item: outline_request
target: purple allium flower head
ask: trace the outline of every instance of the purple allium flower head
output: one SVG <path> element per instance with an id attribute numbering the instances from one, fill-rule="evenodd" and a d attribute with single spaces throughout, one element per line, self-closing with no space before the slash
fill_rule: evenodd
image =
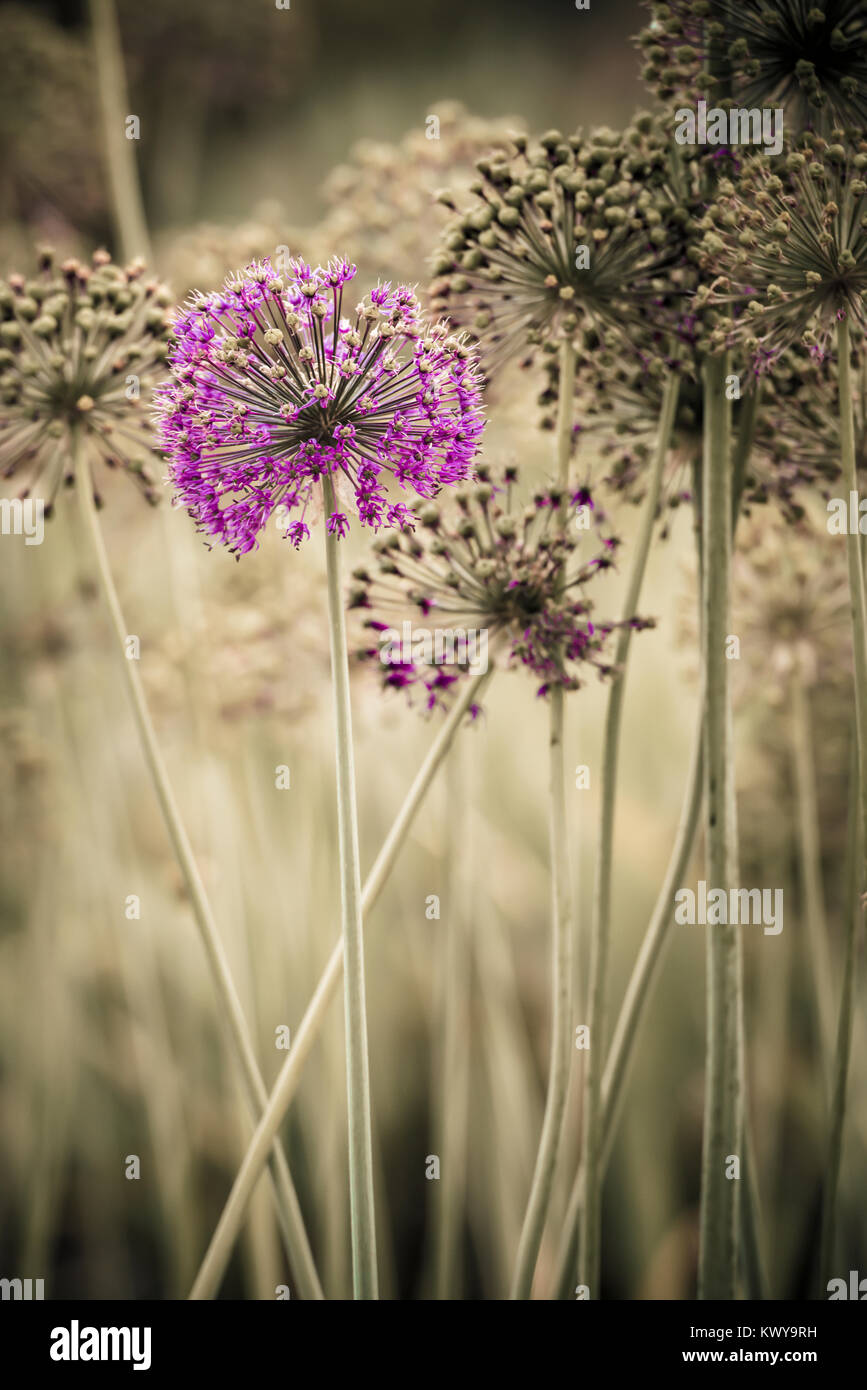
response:
<path id="1" fill-rule="evenodd" d="M 457 681 L 465 677 L 486 662 L 489 643 L 499 642 L 510 665 L 526 667 L 535 677 L 539 696 L 556 686 L 577 690 L 592 668 L 602 677 L 613 670 L 606 656 L 607 638 L 617 623 L 595 620 L 588 588 L 597 574 L 610 566 L 618 541 L 606 532 L 605 518 L 585 488 L 569 496 L 578 523 L 562 535 L 556 522 L 562 499 L 556 488 L 539 491 L 527 507 L 512 506 L 517 471 L 510 468 L 494 478 L 484 464 L 478 467 L 479 484 L 457 490 L 454 509 L 430 503 L 421 506 L 418 531 L 395 531 L 375 543 L 378 570 L 356 569 L 348 606 L 365 612 L 365 627 L 377 640 L 358 655 L 377 664 L 384 689 L 407 689 L 411 697 L 422 691 L 427 709 L 446 705 Z"/>
<path id="2" fill-rule="evenodd" d="M 388 497 L 389 480 L 424 499 L 469 477 L 484 425 L 474 359 L 463 338 L 424 320 L 412 290 L 381 283 L 350 317 L 344 316 L 344 292 L 357 270 L 338 258 L 316 269 L 296 259 L 282 275 L 267 262 L 254 262 L 215 293 L 194 295 L 175 321 L 175 344 L 168 358 L 173 380 L 157 393 L 160 440 L 171 459 L 170 481 L 200 530 L 238 554 L 251 550 L 274 514 L 295 546 L 309 535 L 309 524 L 318 514 L 323 476 L 331 475 L 338 507 L 326 520 L 330 532 L 343 536 L 348 528 L 347 507 L 372 529 L 413 524 L 412 510 Z"/>

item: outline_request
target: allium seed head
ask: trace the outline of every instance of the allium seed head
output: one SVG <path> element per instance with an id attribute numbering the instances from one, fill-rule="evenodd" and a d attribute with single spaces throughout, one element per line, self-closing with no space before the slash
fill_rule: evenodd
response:
<path id="1" fill-rule="evenodd" d="M 814 134 L 803 135 L 789 155 L 773 162 L 761 155 L 747 162 L 737 182 L 722 183 L 703 243 L 707 271 L 720 271 L 725 280 L 717 295 L 711 283 L 696 299 L 730 303 L 732 316 L 716 330 L 717 347 L 741 340 L 751 352 L 756 372 L 766 369 L 786 347 L 802 340 L 818 357 L 824 354 L 837 322 L 845 316 L 862 334 L 867 323 L 864 297 L 867 290 L 867 140 L 848 141 L 835 131 L 831 141 Z"/>
<path id="2" fill-rule="evenodd" d="M 774 497 L 789 520 L 800 521 L 805 513 L 805 495 L 811 493 L 825 499 L 840 492 L 841 462 L 839 374 L 836 356 L 818 363 L 805 347 L 796 347 L 785 353 L 775 364 L 771 381 L 773 388 L 760 410 L 754 455 L 757 466 L 757 476 L 766 495 Z M 862 348 L 851 355 L 852 400 L 856 474 L 867 479 L 867 358 Z"/>
<path id="3" fill-rule="evenodd" d="M 678 254 L 669 200 L 657 193 L 642 161 L 621 134 L 599 129 L 589 135 L 566 138 L 552 130 L 534 148 L 520 141 L 511 154 L 480 161 L 475 206 L 455 217 L 435 263 L 436 279 L 431 287 L 434 308 L 473 333 L 482 345 L 485 361 L 491 365 L 563 337 L 574 340 L 585 332 L 648 333 L 660 315 L 671 285 L 666 278 Z"/>
<path id="4" fill-rule="evenodd" d="M 18 274 L 0 282 L 0 473 L 5 478 L 23 475 L 25 496 L 41 485 L 49 512 L 62 481 L 72 483 L 70 437 L 74 429 L 94 459 L 128 472 L 151 503 L 158 499 L 152 465 L 151 427 L 144 406 L 155 382 L 164 374 L 169 332 L 169 292 L 155 281 L 146 279 L 140 262 L 123 269 L 111 263 L 107 252 L 96 252 L 91 267 L 70 259 L 57 268 L 51 251 L 40 252 L 39 273 L 29 280 Z"/>
<path id="5" fill-rule="evenodd" d="M 381 284 L 346 318 L 343 314 L 344 289 L 357 273 L 345 260 L 334 260 L 322 268 L 292 260 L 286 273 L 279 276 L 268 261 L 254 262 L 215 293 L 193 296 L 177 319 L 169 363 L 173 379 L 157 393 L 160 439 L 171 457 L 171 478 L 178 498 L 202 531 L 237 554 L 249 551 L 274 513 L 285 524 L 284 535 L 299 546 L 321 501 L 323 476 L 331 474 L 338 502 L 354 508 L 363 524 L 375 528 L 412 524 L 413 513 L 404 503 L 391 501 L 385 488 L 390 479 L 423 498 L 469 477 L 484 425 L 474 360 L 464 340 L 441 325 L 426 324 L 411 289 Z M 328 530 L 343 536 L 350 525 L 343 509 L 327 517 Z"/>
<path id="6" fill-rule="evenodd" d="M 646 62 L 642 77 L 665 103 L 706 99 L 720 106 L 728 100 L 748 108 L 784 108 L 786 121 L 797 129 L 830 125 L 863 126 L 867 123 L 867 11 L 861 0 L 772 0 L 654 0 L 652 22 L 638 37 Z"/>

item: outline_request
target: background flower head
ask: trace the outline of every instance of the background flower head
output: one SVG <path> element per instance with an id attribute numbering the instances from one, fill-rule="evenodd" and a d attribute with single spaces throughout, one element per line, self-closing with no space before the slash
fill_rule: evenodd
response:
<path id="1" fill-rule="evenodd" d="M 867 117 L 867 13 L 859 0 L 776 0 L 770 5 L 767 0 L 653 0 L 651 22 L 638 37 L 646 62 L 643 77 L 663 101 L 706 99 L 721 104 L 730 99 L 748 107 L 781 107 L 799 129 L 820 123 L 864 124 Z"/>
<path id="2" fill-rule="evenodd" d="M 758 420 L 755 456 L 757 480 L 763 494 L 775 498 L 790 521 L 802 518 L 806 493 L 814 493 L 825 500 L 840 492 L 841 464 L 839 365 L 835 356 L 819 361 L 808 348 L 798 345 L 786 351 L 774 364 L 773 376 L 767 379 L 772 386 Z M 850 354 L 856 473 L 861 477 L 867 476 L 867 360 L 862 347 L 853 348 Z"/>
<path id="3" fill-rule="evenodd" d="M 344 289 L 355 276 L 355 267 L 339 259 L 317 269 L 294 259 L 282 275 L 267 261 L 252 264 L 217 292 L 193 296 L 175 324 L 176 341 L 169 358 L 173 380 L 158 393 L 159 435 L 171 458 L 171 482 L 199 529 L 237 554 L 250 550 L 275 512 L 296 547 L 310 533 L 308 524 L 319 505 L 323 476 L 333 477 L 338 504 L 354 507 L 362 523 L 375 529 L 410 523 L 413 515 L 404 502 L 391 502 L 386 489 L 390 480 L 424 498 L 469 476 L 483 427 L 475 365 L 467 344 L 444 326 L 425 323 L 412 290 L 383 283 L 358 305 L 350 319 L 343 314 Z M 350 525 L 345 511 L 334 509 L 327 519 L 328 530 L 343 535 Z"/>
<path id="4" fill-rule="evenodd" d="M 414 281 L 435 252 L 450 214 L 435 195 L 444 187 L 462 204 L 471 202 L 467 189 L 477 177 L 476 161 L 483 156 L 510 152 L 513 133 L 523 125 L 517 116 L 492 120 L 471 114 L 458 101 L 434 102 L 424 126 L 415 125 L 395 144 L 364 139 L 353 146 L 346 161 L 332 170 L 322 188 L 328 211 L 314 232 L 326 246 L 349 248 L 363 275 L 400 276 Z"/>
<path id="5" fill-rule="evenodd" d="M 813 134 L 805 135 L 784 159 L 773 161 L 762 155 L 748 161 L 737 181 L 721 180 L 717 203 L 710 209 L 703 247 L 706 268 L 721 272 L 716 281 L 702 288 L 697 299 L 727 298 L 731 306 L 730 318 L 717 329 L 718 346 L 739 338 L 753 355 L 755 370 L 760 371 L 789 346 L 801 341 L 823 356 L 839 319 L 848 317 L 862 332 L 867 321 L 864 297 L 867 287 L 867 141 L 844 142 L 841 133 L 830 141 Z"/>
<path id="6" fill-rule="evenodd" d="M 143 407 L 155 382 L 162 376 L 167 353 L 169 292 L 156 281 L 145 279 L 142 263 L 123 268 L 113 264 L 107 252 L 95 252 L 91 267 L 71 259 L 56 267 L 51 251 L 40 254 L 40 272 L 31 279 L 15 274 L 0 283 L 0 472 L 4 478 L 23 476 L 25 497 L 39 486 L 49 512 L 62 482 L 72 482 L 71 436 L 74 431 L 96 461 L 127 471 L 151 503 L 157 501 L 149 420 Z"/>

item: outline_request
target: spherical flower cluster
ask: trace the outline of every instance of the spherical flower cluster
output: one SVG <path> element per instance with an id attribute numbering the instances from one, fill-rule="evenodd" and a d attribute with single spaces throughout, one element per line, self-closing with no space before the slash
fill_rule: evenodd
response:
<path id="1" fill-rule="evenodd" d="M 696 301 L 720 299 L 730 302 L 730 317 L 715 331 L 718 348 L 740 338 L 752 354 L 757 372 L 772 364 L 782 350 L 801 340 L 822 357 L 838 320 L 846 317 L 862 332 L 867 322 L 864 297 L 867 287 L 867 141 L 844 143 L 839 131 L 831 143 L 817 135 L 804 135 L 787 157 L 773 163 L 761 155 L 747 162 L 738 181 L 721 180 L 717 203 L 710 209 L 703 247 L 706 268 L 721 272 L 716 280 L 700 290 Z"/>
<path id="2" fill-rule="evenodd" d="M 784 108 L 786 121 L 801 129 L 819 124 L 864 125 L 867 120 L 867 12 L 860 0 L 776 0 L 770 5 L 767 0 L 654 0 L 652 22 L 638 37 L 645 58 L 644 79 L 664 102 L 708 100 L 721 105 L 728 99 L 747 107 Z"/>
<path id="3" fill-rule="evenodd" d="M 771 391 L 759 415 L 756 442 L 756 459 L 761 486 L 766 493 L 774 496 L 790 520 L 800 520 L 804 514 L 803 493 L 812 492 L 827 500 L 831 495 L 838 496 L 841 464 L 839 373 L 836 358 L 820 363 L 804 347 L 790 349 L 775 364 Z M 852 399 L 856 474 L 867 477 L 867 362 L 862 349 L 852 352 Z"/>
<path id="4" fill-rule="evenodd" d="M 587 137 L 577 135 L 565 140 L 556 130 L 543 136 L 537 148 L 516 137 L 513 154 L 477 162 L 481 178 L 472 188 L 476 204 L 467 211 L 457 212 L 435 264 L 436 279 L 430 289 L 435 309 L 472 332 L 483 344 L 486 362 L 492 367 L 532 346 L 567 337 L 573 340 L 585 332 L 648 335 L 671 288 L 669 273 L 676 266 L 679 250 L 672 223 L 670 202 L 656 191 L 644 160 L 638 176 L 634 153 L 620 134 L 599 129 Z M 652 152 L 660 167 L 665 162 L 665 151 L 661 146 Z"/>
<path id="5" fill-rule="evenodd" d="M 612 669 L 605 656 L 606 639 L 616 623 L 593 621 L 593 605 L 585 590 L 596 575 L 610 566 L 618 542 L 603 531 L 604 522 L 585 489 L 566 499 L 554 488 L 537 494 L 526 509 L 512 505 L 518 471 L 509 468 L 494 481 L 484 465 L 477 485 L 459 490 L 451 516 L 433 503 L 422 508 L 420 532 L 395 531 L 376 543 L 378 562 L 375 574 L 366 568 L 356 569 L 349 605 L 366 613 L 365 626 L 381 644 L 364 648 L 360 658 L 376 663 L 385 689 L 424 690 L 428 709 L 442 703 L 456 682 L 469 674 L 478 658 L 470 638 L 484 634 L 485 654 L 492 645 L 505 650 L 510 665 L 527 667 L 540 682 L 538 693 L 543 696 L 554 686 L 577 690 L 591 667 L 604 677 Z M 558 514 L 564 501 L 578 510 L 566 533 L 559 531 Z M 424 622 L 424 632 L 411 633 L 413 619 Z M 650 625 L 636 618 L 636 628 Z"/>
<path id="6" fill-rule="evenodd" d="M 154 383 L 163 375 L 169 332 L 169 292 L 155 281 L 144 279 L 144 267 L 138 262 L 124 269 L 112 264 L 107 251 L 94 253 L 92 267 L 69 259 L 56 268 L 51 251 L 40 254 L 40 273 L 31 279 L 15 274 L 0 283 L 0 473 L 4 478 L 25 475 L 24 497 L 40 486 L 48 515 L 62 482 L 72 483 L 72 432 L 87 447 L 92 458 L 127 471 L 151 503 L 158 499 L 153 473 L 150 423 L 143 407 Z"/>
<path id="7" fill-rule="evenodd" d="M 425 499 L 469 477 L 484 424 L 473 357 L 464 341 L 441 325 L 427 326 L 410 289 L 380 284 L 357 308 L 352 319 L 343 316 L 344 290 L 357 271 L 345 261 L 335 260 L 323 269 L 292 260 L 282 276 L 268 262 L 254 263 L 216 293 L 194 296 L 175 324 L 176 341 L 169 359 L 173 379 L 157 395 L 160 439 L 171 457 L 171 478 L 178 498 L 203 532 L 239 555 L 250 550 L 274 514 L 295 546 L 305 539 L 323 494 L 322 479 L 330 476 L 338 502 L 355 508 L 363 524 L 373 528 L 411 524 L 412 512 L 404 503 L 391 501 L 385 487 L 390 480 Z M 345 511 L 334 509 L 326 520 L 329 532 L 344 536 L 350 524 Z"/>

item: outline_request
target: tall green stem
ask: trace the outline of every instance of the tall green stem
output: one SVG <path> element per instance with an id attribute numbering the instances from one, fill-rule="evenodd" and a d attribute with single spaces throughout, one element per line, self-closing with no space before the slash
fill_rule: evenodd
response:
<path id="1" fill-rule="evenodd" d="M 732 529 L 734 533 L 740 511 L 749 458 L 753 447 L 762 393 L 762 380 L 758 379 L 742 404 L 738 434 L 732 464 Z"/>
<path id="2" fill-rule="evenodd" d="M 856 919 L 863 915 L 865 882 L 865 838 L 867 834 L 867 604 L 859 534 L 850 530 L 847 534 L 847 554 L 853 643 L 857 757 L 856 768 L 857 793 L 850 816 L 857 825 L 852 870 L 852 898 L 861 903 L 857 914 L 853 902 L 847 905 L 847 944 L 834 1067 L 827 1169 L 823 1206 L 820 1276 L 825 1282 L 833 1254 L 836 1199 L 842 1153 L 846 1107 L 846 1093 L 852 1032 Z M 851 374 L 849 320 L 843 317 L 838 324 L 838 367 L 842 474 L 847 495 L 858 490 L 855 448 L 853 400 Z"/>
<path id="3" fill-rule="evenodd" d="M 858 798 L 864 831 L 867 835 L 867 604 L 858 533 L 847 533 L 847 554 L 855 677 L 855 699 L 858 757 Z M 853 400 L 851 378 L 849 321 L 845 318 L 838 323 L 838 371 L 840 410 L 841 456 L 843 479 L 847 493 L 857 493 L 858 488 L 855 453 Z M 862 843 L 858 880 L 860 892 L 865 889 L 865 871 L 864 848 Z"/>
<path id="4" fill-rule="evenodd" d="M 586 1195 L 582 1211 L 578 1282 L 586 1286 L 592 1296 L 599 1296 L 601 1247 L 602 1151 L 602 1115 L 601 1094 L 605 1039 L 607 972 L 610 938 L 612 862 L 618 758 L 626 669 L 633 629 L 631 625 L 637 610 L 659 504 L 664 466 L 671 440 L 680 384 L 678 375 L 670 373 L 664 388 L 656 448 L 645 500 L 641 528 L 635 550 L 615 655 L 615 674 L 608 694 L 602 752 L 602 797 L 591 940 L 588 1023 L 590 1044 L 586 1059 L 583 1118 L 582 1157 Z"/>
<path id="5" fill-rule="evenodd" d="M 473 921 L 473 820 L 468 763 L 471 753 L 466 740 L 454 750 L 446 765 L 447 829 L 447 891 L 445 921 L 442 929 L 440 986 L 437 1015 L 441 1022 L 435 1056 L 436 1125 L 441 1166 L 441 1181 L 431 1183 L 435 1225 L 434 1246 L 434 1289 L 438 1300 L 457 1299 L 461 1297 L 461 1238 L 465 1205 L 471 1033 L 471 925 Z"/>
<path id="6" fill-rule="evenodd" d="M 826 1094 L 830 1083 L 833 1030 L 833 988 L 830 969 L 829 946 L 822 887 L 820 828 L 809 696 L 800 659 L 798 659 L 791 681 L 792 748 L 795 779 L 800 868 L 803 903 L 812 960 L 813 986 L 823 1086 Z"/>
<path id="7" fill-rule="evenodd" d="M 341 886 L 349 1146 L 350 1200 L 354 1298 L 368 1301 L 378 1297 L 373 1176 L 371 1111 L 364 968 L 363 924 L 348 660 L 338 535 L 325 528 L 329 627 L 336 735 L 338 837 Z M 335 511 L 334 490 L 330 474 L 322 477 L 326 520 Z"/>
<path id="8" fill-rule="evenodd" d="M 549 836 L 552 891 L 552 1000 L 548 1085 L 540 1141 L 520 1239 L 511 1293 L 513 1299 L 529 1299 L 550 1200 L 569 1086 L 571 1055 L 572 985 L 573 936 L 565 792 L 564 749 L 565 698 L 562 686 L 555 686 L 550 694 L 549 771 Z M 564 340 L 560 349 L 559 393 L 556 438 L 558 486 L 561 496 L 557 522 L 559 531 L 565 531 L 568 517 L 576 360 L 572 343 Z"/>
<path id="9" fill-rule="evenodd" d="M 551 690 L 549 753 L 550 837 L 552 889 L 552 1014 L 548 1087 L 541 1136 L 520 1241 L 511 1294 L 512 1299 L 529 1299 L 549 1203 L 567 1096 L 571 1058 L 572 972 L 572 931 L 565 807 L 565 786 L 563 742 L 565 700 L 562 686 Z"/>
<path id="10" fill-rule="evenodd" d="M 834 1255 L 837 1195 L 842 1158 L 849 1067 L 854 1017 L 858 929 L 862 916 L 859 900 L 859 887 L 862 826 L 857 792 L 858 784 L 857 742 L 853 741 L 852 767 L 850 777 L 849 821 L 844 899 L 846 918 L 845 953 L 829 1111 L 829 1127 L 823 1198 L 819 1269 L 818 1298 L 825 1299 Z"/>
<path id="11" fill-rule="evenodd" d="M 663 949 L 670 936 L 674 893 L 683 882 L 692 854 L 700 816 L 703 790 L 703 712 L 700 708 L 692 749 L 686 788 L 675 840 L 663 882 L 621 1005 L 602 1080 L 602 1173 L 606 1169 L 615 1137 L 636 1039 L 646 1003 L 663 957 Z M 584 1169 L 582 1165 L 578 1170 L 570 1196 L 556 1267 L 555 1285 L 557 1298 L 570 1298 L 575 1282 L 575 1259 L 584 1194 Z"/>
<path id="12" fill-rule="evenodd" d="M 159 747 L 135 660 L 126 659 L 126 640 L 129 633 L 112 576 L 94 500 L 90 469 L 78 435 L 73 438 L 73 465 L 80 508 L 122 660 L 121 665 L 142 748 L 177 862 L 182 874 L 216 988 L 232 1048 L 240 1070 L 246 1100 L 253 1122 L 259 1118 L 267 1102 L 267 1093 L 219 933 Z M 323 1296 L 294 1186 L 282 1147 L 273 1136 L 269 1151 L 281 1230 L 289 1259 L 303 1297 L 320 1300 Z"/>
<path id="13" fill-rule="evenodd" d="M 113 0 L 90 0 L 90 14 L 103 126 L 103 137 L 116 231 L 123 256 L 128 261 L 138 256 L 151 261 L 151 251 L 134 153 L 136 141 L 127 137 L 125 124 L 130 111 L 117 18 Z"/>
<path id="14" fill-rule="evenodd" d="M 730 437 L 730 405 L 726 397 L 727 355 L 706 360 L 704 371 L 704 411 L 703 660 L 705 675 L 705 746 L 707 871 L 710 888 L 728 892 L 733 886 L 736 860 L 729 682 L 726 646 L 729 612 L 732 489 Z M 737 927 L 730 924 L 707 926 L 707 1054 L 700 1219 L 699 1298 L 731 1301 L 735 1297 L 738 1265 L 739 1177 L 727 1172 L 732 1157 L 740 1161 L 742 1153 L 743 1098 L 741 941 Z"/>
<path id="15" fill-rule="evenodd" d="M 683 805 L 677 833 L 664 880 L 649 923 L 620 1010 L 602 1080 L 603 1135 L 602 1170 L 604 1176 L 611 1153 L 641 1020 L 670 934 L 673 895 L 683 881 L 691 859 L 701 811 L 704 773 L 703 752 L 704 696 L 702 692 Z M 556 1268 L 555 1286 L 557 1298 L 571 1297 L 574 1284 L 575 1257 L 584 1195 L 584 1169 L 580 1165 L 571 1192 Z M 757 409 L 753 408 L 742 414 L 736 456 L 742 461 L 733 478 L 732 527 L 734 531 L 739 510 L 747 462 L 755 430 Z M 758 1235 L 756 1203 L 749 1201 L 742 1206 L 745 1223 L 752 1222 L 753 1230 L 744 1237 L 755 1253 L 756 1287 L 764 1287 Z M 696 515 L 696 546 L 701 571 L 703 548 L 700 521 L 703 514 L 701 468 L 693 469 L 694 502 Z"/>
<path id="16" fill-rule="evenodd" d="M 344 967 L 343 943 L 337 942 L 297 1030 L 266 1107 L 243 1160 L 189 1297 L 195 1300 L 211 1299 L 219 1286 L 268 1151 L 295 1096 L 305 1064 L 323 1024 L 328 1007 L 336 992 Z M 372 911 L 410 829 L 415 816 L 467 713 L 479 699 L 492 674 L 492 669 L 469 682 L 449 714 L 419 770 L 363 887 L 362 912 L 366 919 Z"/>

